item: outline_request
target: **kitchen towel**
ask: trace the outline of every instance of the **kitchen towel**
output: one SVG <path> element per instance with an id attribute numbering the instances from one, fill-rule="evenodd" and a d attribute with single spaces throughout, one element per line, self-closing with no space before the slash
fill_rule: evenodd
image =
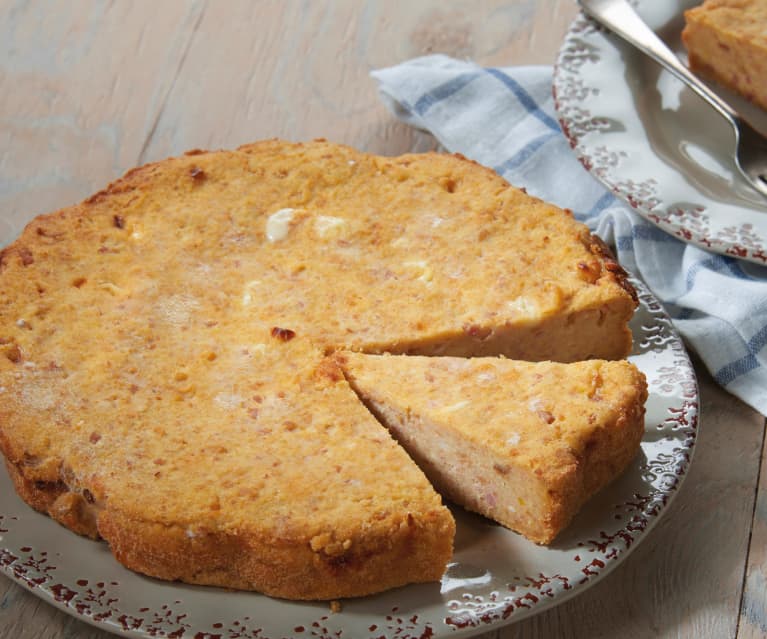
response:
<path id="1" fill-rule="evenodd" d="M 536 196 L 570 210 L 615 249 L 620 263 L 642 279 L 665 307 L 678 331 L 695 351 L 719 384 L 763 414 L 767 414 L 767 267 L 708 252 L 682 242 L 643 219 L 603 187 L 579 164 L 557 122 L 552 95 L 552 67 L 487 68 L 441 55 L 431 55 L 372 72 L 384 100 L 400 120 L 431 133 L 447 151 L 460 153 L 494 169 L 510 182 Z"/>

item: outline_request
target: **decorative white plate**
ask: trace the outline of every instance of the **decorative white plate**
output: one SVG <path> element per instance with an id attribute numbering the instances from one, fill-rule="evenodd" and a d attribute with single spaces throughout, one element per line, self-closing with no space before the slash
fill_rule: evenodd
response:
<path id="1" fill-rule="evenodd" d="M 631 360 L 646 374 L 650 390 L 642 451 L 626 473 L 588 504 L 552 547 L 540 547 L 487 520 L 454 508 L 458 526 L 454 559 L 441 583 L 405 587 L 376 596 L 344 601 L 341 612 L 332 613 L 327 603 L 299 603 L 273 599 L 257 594 L 162 582 L 127 571 L 113 559 L 105 544 L 81 538 L 26 506 L 16 495 L 7 474 L 0 470 L 0 570 L 46 601 L 87 622 L 124 636 L 211 639 L 263 639 L 289 636 L 332 639 L 458 637 L 510 623 L 553 606 L 584 590 L 617 566 L 655 524 L 675 494 L 689 466 L 697 429 L 698 395 L 694 373 L 683 346 L 659 304 L 644 287 L 635 281 L 642 302 L 632 322 L 635 345 Z"/>
<path id="2" fill-rule="evenodd" d="M 645 56 L 582 15 L 573 22 L 560 51 L 554 73 L 554 95 L 560 123 L 581 163 L 596 177 L 644 217 L 679 238 L 709 250 L 763 264 L 767 263 L 767 200 L 751 188 L 739 174 L 731 154 L 735 139 L 730 125 L 682 83 Z M 683 11 L 700 0 L 641 0 L 635 3 L 638 13 L 682 59 L 686 59 L 680 36 L 684 24 Z M 723 88 L 713 87 L 756 126 L 767 133 L 767 114 Z"/>

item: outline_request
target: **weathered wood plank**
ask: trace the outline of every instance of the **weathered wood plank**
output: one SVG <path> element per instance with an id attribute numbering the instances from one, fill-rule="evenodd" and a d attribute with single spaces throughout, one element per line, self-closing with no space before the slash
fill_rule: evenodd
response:
<path id="1" fill-rule="evenodd" d="M 209 4 L 147 153 L 147 159 L 161 158 L 191 148 L 231 148 L 248 141 L 272 137 L 300 140 L 322 137 L 379 153 L 394 154 L 434 147 L 434 140 L 394 120 L 381 102 L 368 72 L 419 55 L 438 52 L 473 59 L 483 64 L 552 63 L 562 34 L 577 11 L 572 3 L 555 0 L 545 2 L 489 0 L 480 4 L 459 0 L 439 2 L 371 2 L 362 4 L 355 0 L 340 0 L 330 3 L 264 2 L 235 1 Z"/>
<path id="2" fill-rule="evenodd" d="M 0 22 L 0 226 L 0 239 L 15 235 L 32 216 L 77 202 L 135 165 L 169 94 L 204 8 L 200 3 L 157 3 L 146 0 L 113 3 L 80 1 L 72 2 L 11 3 Z"/>
<path id="3" fill-rule="evenodd" d="M 737 639 L 762 639 L 767 636 L 767 439 L 763 432 L 762 462 L 751 535 L 741 607 Z"/>

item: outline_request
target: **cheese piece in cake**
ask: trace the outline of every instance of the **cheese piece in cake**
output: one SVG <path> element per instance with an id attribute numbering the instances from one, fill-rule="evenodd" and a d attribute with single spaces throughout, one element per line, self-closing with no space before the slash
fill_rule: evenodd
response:
<path id="1" fill-rule="evenodd" d="M 644 406 L 647 396 L 645 377 L 629 362 L 596 360 L 567 364 L 546 362 L 530 363 L 497 358 L 470 359 L 384 356 L 340 352 L 337 357 L 353 387 L 370 409 L 390 430 L 443 495 L 468 509 L 487 516 L 539 543 L 549 544 L 570 521 L 589 497 L 617 477 L 637 454 L 644 429 Z"/>
<path id="2" fill-rule="evenodd" d="M 703 4 L 685 12 L 686 25 L 681 36 L 688 51 L 689 63 L 692 70 L 711 77 L 723 85 L 741 94 L 761 107 L 767 110 L 767 0 L 706 0 Z"/>

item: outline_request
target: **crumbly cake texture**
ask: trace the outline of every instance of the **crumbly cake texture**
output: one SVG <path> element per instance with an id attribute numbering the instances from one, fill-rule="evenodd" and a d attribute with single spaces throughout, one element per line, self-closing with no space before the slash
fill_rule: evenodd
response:
<path id="1" fill-rule="evenodd" d="M 761 107 L 767 109 L 767 5 L 766 0 L 706 0 L 703 4 L 685 12 L 686 25 L 681 36 L 688 51 L 689 63 L 692 70 L 711 77 L 721 84 L 741 94 Z"/>
<path id="2" fill-rule="evenodd" d="M 452 552 L 454 521 L 422 473 L 360 403 L 329 354 L 343 347 L 357 351 L 462 355 L 503 354 L 530 359 L 620 358 L 630 349 L 629 320 L 637 300 L 622 271 L 599 242 L 567 213 L 511 187 L 493 172 L 457 156 L 430 154 L 383 158 L 320 141 L 295 145 L 274 140 L 220 152 L 194 152 L 136 169 L 79 205 L 36 218 L 0 256 L 0 447 L 19 494 L 29 503 L 79 533 L 106 539 L 117 558 L 128 567 L 160 578 L 257 590 L 285 598 L 318 599 L 363 595 L 406 583 L 439 579 Z"/>
<path id="3" fill-rule="evenodd" d="M 539 543 L 549 544 L 571 520 L 587 499 L 618 476 L 637 454 L 644 429 L 644 417 L 647 388 L 643 374 L 628 361 L 591 361 L 566 364 L 547 362 L 531 363 L 495 358 L 434 358 L 338 353 L 337 358 L 356 392 L 416 461 L 439 492 L 460 505 L 487 516 Z"/>

